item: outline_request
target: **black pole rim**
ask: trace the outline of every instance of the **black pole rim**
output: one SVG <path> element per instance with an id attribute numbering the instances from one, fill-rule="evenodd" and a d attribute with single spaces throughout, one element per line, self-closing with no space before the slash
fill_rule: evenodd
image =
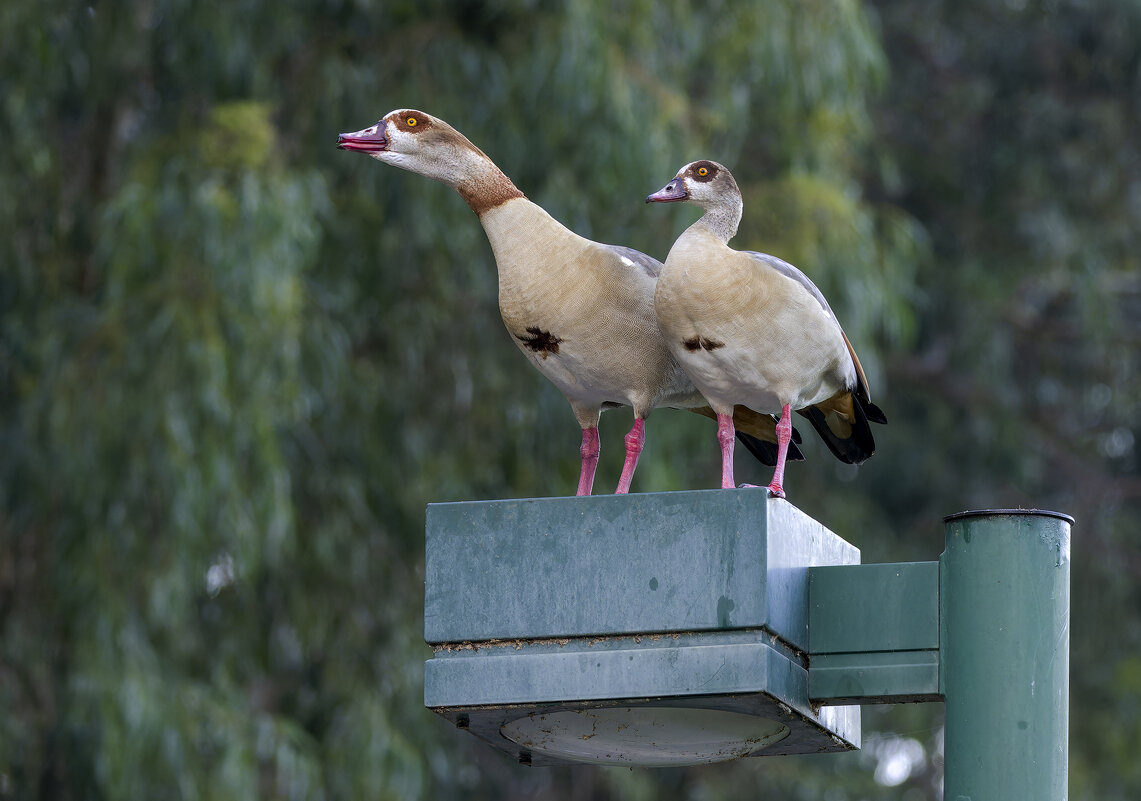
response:
<path id="1" fill-rule="evenodd" d="M 963 511 L 949 515 L 943 518 L 944 523 L 975 517 L 1006 516 L 1040 516 L 1051 517 L 1063 520 L 1072 525 L 1076 522 L 1073 517 L 1067 514 L 1055 511 L 1038 509 L 986 509 Z"/>

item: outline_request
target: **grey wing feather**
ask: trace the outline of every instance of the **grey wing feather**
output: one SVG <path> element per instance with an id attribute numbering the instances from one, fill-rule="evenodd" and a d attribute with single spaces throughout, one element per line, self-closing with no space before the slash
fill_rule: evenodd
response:
<path id="1" fill-rule="evenodd" d="M 609 245 L 608 247 L 620 257 L 632 261 L 634 265 L 639 268 L 646 274 L 655 279 L 659 277 L 662 269 L 662 263 L 650 256 L 634 249 L 621 246 Z"/>
<path id="2" fill-rule="evenodd" d="M 771 255 L 757 252 L 743 251 L 748 255 L 761 262 L 765 265 L 790 278 L 802 285 L 820 304 L 829 315 L 839 324 L 838 320 L 824 296 L 808 276 L 795 266 Z"/>
<path id="3" fill-rule="evenodd" d="M 876 422 L 887 422 L 881 410 L 870 403 L 870 394 L 867 387 L 867 380 L 859 360 L 835 314 L 830 307 L 824 296 L 808 276 L 795 266 L 771 255 L 757 252 L 744 251 L 749 255 L 764 265 L 801 284 L 819 303 L 840 329 L 857 374 L 857 394 L 870 408 L 869 416 Z"/>

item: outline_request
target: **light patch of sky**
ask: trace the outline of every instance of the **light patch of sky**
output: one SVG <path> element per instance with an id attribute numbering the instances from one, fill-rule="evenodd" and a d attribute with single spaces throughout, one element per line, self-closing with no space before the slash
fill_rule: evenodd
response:
<path id="1" fill-rule="evenodd" d="M 893 787 L 906 782 L 912 775 L 922 769 L 926 760 L 926 749 L 919 741 L 911 737 L 887 736 L 865 745 L 865 749 L 877 760 L 873 779 L 882 786 Z"/>
<path id="2" fill-rule="evenodd" d="M 234 565 L 232 557 L 224 552 L 206 571 L 205 580 L 207 592 L 212 597 L 216 597 L 220 591 L 234 582 Z"/>

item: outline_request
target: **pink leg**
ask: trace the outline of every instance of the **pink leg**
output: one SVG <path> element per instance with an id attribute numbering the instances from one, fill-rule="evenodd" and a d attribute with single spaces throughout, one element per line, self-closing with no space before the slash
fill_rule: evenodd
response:
<path id="1" fill-rule="evenodd" d="M 626 450 L 626 457 L 619 483 L 615 494 L 625 494 L 629 492 L 632 479 L 644 442 L 644 419 L 636 418 L 632 430 L 625 436 Z"/>
<path id="2" fill-rule="evenodd" d="M 717 434 L 722 456 L 722 479 L 721 488 L 726 489 L 735 488 L 733 459 L 735 436 L 735 430 L 732 415 L 717 414 L 718 428 Z"/>
<path id="3" fill-rule="evenodd" d="M 583 434 L 580 452 L 582 459 L 582 464 L 579 483 L 577 491 L 577 496 L 586 496 L 591 494 L 595 473 L 599 458 L 600 448 L 598 431 L 597 427 L 583 428 Z"/>
<path id="4" fill-rule="evenodd" d="M 776 426 L 776 431 L 778 439 L 778 451 L 777 462 L 772 480 L 768 488 L 772 497 L 785 498 L 783 486 L 785 464 L 792 431 L 790 403 L 783 406 L 781 417 Z"/>

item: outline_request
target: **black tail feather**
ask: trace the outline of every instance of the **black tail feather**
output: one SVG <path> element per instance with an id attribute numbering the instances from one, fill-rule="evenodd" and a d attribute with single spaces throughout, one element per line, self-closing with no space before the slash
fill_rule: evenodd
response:
<path id="1" fill-rule="evenodd" d="M 879 407 L 869 401 L 863 401 L 857 398 L 858 402 L 862 405 L 866 417 L 869 422 L 884 425 L 888 423 L 887 417 Z"/>
<path id="2" fill-rule="evenodd" d="M 808 407 L 800 411 L 811 423 L 834 456 L 842 462 L 850 464 L 862 464 L 875 453 L 875 442 L 868 422 L 887 424 L 886 416 L 878 407 L 853 395 L 853 407 L 855 418 L 851 425 L 851 435 L 845 439 L 839 436 L 829 428 L 825 414 L 817 407 Z"/>
<path id="3" fill-rule="evenodd" d="M 777 444 L 759 439 L 743 432 L 737 431 L 735 436 L 753 456 L 763 464 L 772 467 L 776 464 L 778 449 Z M 786 457 L 786 461 L 801 461 L 805 458 L 798 445 L 802 440 L 800 433 L 793 427 L 793 434 Z"/>

